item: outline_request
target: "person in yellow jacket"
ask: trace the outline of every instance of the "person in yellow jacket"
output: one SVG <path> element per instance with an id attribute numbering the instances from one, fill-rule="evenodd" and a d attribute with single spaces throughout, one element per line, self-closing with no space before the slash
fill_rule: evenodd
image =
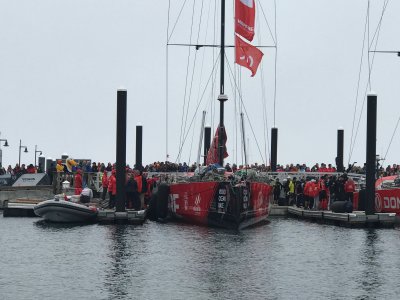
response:
<path id="1" fill-rule="evenodd" d="M 62 160 L 57 160 L 56 171 L 59 172 L 64 172 L 64 165 L 62 164 Z"/>
<path id="2" fill-rule="evenodd" d="M 294 203 L 294 199 L 295 185 L 293 181 L 289 175 L 287 179 L 288 181 L 288 193 L 289 205 L 293 205 Z"/>

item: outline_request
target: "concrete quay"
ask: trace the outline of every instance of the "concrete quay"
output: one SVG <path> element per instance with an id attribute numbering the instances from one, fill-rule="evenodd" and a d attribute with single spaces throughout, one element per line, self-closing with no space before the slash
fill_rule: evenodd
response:
<path id="1" fill-rule="evenodd" d="M 4 209 L 7 205 L 7 203 L 12 202 L 18 199 L 30 199 L 41 200 L 41 201 L 49 199 L 54 198 L 54 195 L 51 186 L 38 186 L 36 187 L 29 187 L 31 188 L 23 187 L 9 187 L 0 189 L 0 209 Z"/>

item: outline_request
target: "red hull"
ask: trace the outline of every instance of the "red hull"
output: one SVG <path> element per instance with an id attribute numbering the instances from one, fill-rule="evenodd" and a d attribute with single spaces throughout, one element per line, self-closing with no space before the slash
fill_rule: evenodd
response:
<path id="1" fill-rule="evenodd" d="M 375 185 L 376 189 L 375 194 L 375 211 L 379 213 L 396 213 L 397 216 L 400 216 L 400 188 L 386 188 L 382 189 L 382 183 L 389 182 L 393 182 L 398 176 L 387 176 L 389 177 L 384 177 L 377 180 Z M 354 209 L 359 209 L 359 193 L 354 193 L 353 205 Z"/>
<path id="2" fill-rule="evenodd" d="M 254 182 L 233 186 L 228 182 L 190 182 L 188 183 L 179 183 L 170 185 L 169 194 L 169 212 L 174 217 L 191 223 L 235 229 L 239 229 L 253 225 L 266 219 L 269 214 L 272 191 L 272 187 L 266 183 L 258 182 Z"/>

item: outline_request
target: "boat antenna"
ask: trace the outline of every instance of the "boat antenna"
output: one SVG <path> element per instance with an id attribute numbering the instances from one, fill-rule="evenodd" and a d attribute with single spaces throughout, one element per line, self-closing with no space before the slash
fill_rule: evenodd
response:
<path id="1" fill-rule="evenodd" d="M 218 152 L 219 164 L 223 167 L 224 153 L 224 147 L 223 143 L 224 133 L 224 102 L 228 100 L 227 96 L 224 93 L 224 71 L 225 49 L 225 0 L 221 0 L 221 43 L 220 48 L 221 46 L 220 65 L 220 94 L 218 97 L 218 101 L 220 101 L 220 115 L 218 141 Z"/>

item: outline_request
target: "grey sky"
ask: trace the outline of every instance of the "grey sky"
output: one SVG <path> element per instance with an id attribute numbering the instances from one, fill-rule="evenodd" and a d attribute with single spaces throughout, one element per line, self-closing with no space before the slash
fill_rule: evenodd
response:
<path id="1" fill-rule="evenodd" d="M 0 124 L 1 138 L 7 138 L 11 147 L 3 148 L 3 165 L 14 164 L 18 161 L 19 138 L 30 152 L 22 155 L 22 163 L 33 163 L 35 143 L 46 155 L 57 159 L 64 151 L 76 158 L 87 158 L 106 162 L 115 160 L 115 142 L 116 92 L 118 87 L 123 86 L 128 90 L 128 121 L 127 160 L 131 165 L 134 160 L 134 139 L 136 123 L 143 123 L 145 136 L 143 159 L 145 163 L 165 159 L 165 50 L 168 1 L 108 1 L 0 0 Z M 278 70 L 276 124 L 279 129 L 278 163 L 298 163 L 333 162 L 336 155 L 336 131 L 339 126 L 345 128 L 345 162 L 347 164 L 367 1 L 365 0 L 284 0 L 278 1 Z M 386 151 L 397 120 L 400 116 L 398 100 L 400 92 L 400 59 L 395 55 L 376 55 L 372 76 L 372 88 L 378 95 L 378 129 L 377 152 L 383 155 Z M 169 121 L 169 153 L 173 162 L 177 156 L 180 131 L 187 51 L 170 47 Z M 264 145 L 261 105 L 255 90 L 260 88 L 260 72 L 250 81 L 248 70 L 242 70 L 242 81 L 244 101 L 260 144 Z M 398 18 L 400 11 L 400 1 L 390 1 L 383 20 L 377 50 L 400 50 Z M 272 121 L 274 49 L 264 49 L 263 67 L 266 83 L 269 127 Z M 234 162 L 233 127 L 229 114 L 233 106 L 231 84 L 225 90 L 231 100 L 226 103 L 229 162 Z M 365 160 L 365 110 L 352 159 L 360 163 Z M 194 161 L 197 152 L 199 116 L 195 123 L 195 138 L 185 146 L 182 161 Z M 175 42 L 186 42 L 191 17 L 186 15 L 177 25 Z M 384 1 L 371 1 L 371 36 L 377 24 Z M 397 132 L 387 158 L 389 163 L 398 162 L 400 139 Z M 246 125 L 250 143 L 250 161 L 262 162 L 248 126 Z M 272 1 L 261 1 L 267 13 L 269 22 L 273 25 Z M 366 60 L 365 56 L 361 82 L 360 95 L 364 95 L 366 84 Z M 271 44 L 265 24 L 261 24 L 262 44 Z M 171 1 L 174 13 L 183 1 Z M 233 32 L 227 32 L 227 44 L 233 44 Z M 193 102 L 197 101 L 198 87 L 193 87 Z M 233 51 L 227 50 L 228 59 L 233 59 Z M 206 123 L 213 123 L 209 115 Z M 189 144 L 193 144 L 191 156 Z"/>

